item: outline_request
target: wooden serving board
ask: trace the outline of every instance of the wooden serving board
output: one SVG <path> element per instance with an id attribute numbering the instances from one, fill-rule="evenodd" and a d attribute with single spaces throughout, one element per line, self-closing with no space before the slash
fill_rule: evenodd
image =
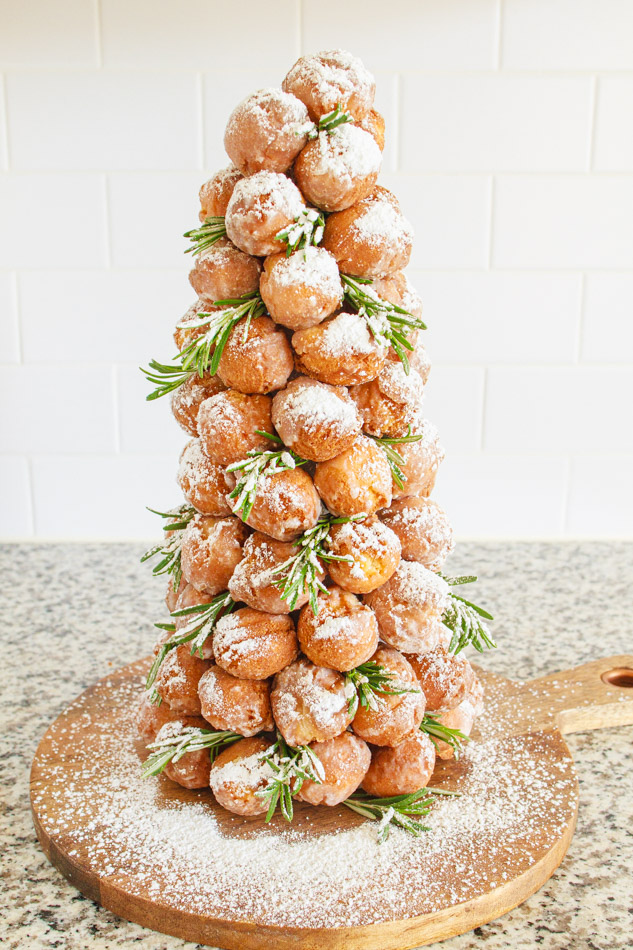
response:
<path id="1" fill-rule="evenodd" d="M 488 703 L 465 757 L 437 768 L 432 783 L 462 792 L 462 798 L 441 798 L 428 818 L 432 830 L 418 839 L 394 830 L 385 844 L 377 845 L 374 826 L 342 807 L 316 809 L 298 804 L 292 826 L 276 817 L 271 824 L 231 815 L 216 806 L 209 791 L 184 790 L 163 777 L 141 781 L 139 764 L 144 751 L 135 739 L 134 712 L 149 661 L 127 666 L 90 687 L 59 716 L 42 739 L 33 762 L 31 778 L 32 814 L 38 837 L 47 857 L 81 892 L 122 917 L 161 932 L 227 950 L 317 948 L 403 950 L 459 934 L 506 913 L 540 888 L 562 861 L 574 831 L 578 801 L 575 768 L 562 733 L 633 722 L 633 656 L 615 656 L 524 684 L 481 671 Z"/>

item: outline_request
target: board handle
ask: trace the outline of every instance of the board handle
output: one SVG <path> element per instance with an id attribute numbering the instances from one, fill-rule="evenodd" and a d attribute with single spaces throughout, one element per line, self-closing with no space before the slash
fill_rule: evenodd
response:
<path id="1" fill-rule="evenodd" d="M 521 687 L 521 696 L 526 715 L 526 726 L 539 728 L 555 726 L 564 734 L 612 726 L 633 724 L 633 655 L 626 654 L 602 658 L 571 669 L 523 683 Z"/>

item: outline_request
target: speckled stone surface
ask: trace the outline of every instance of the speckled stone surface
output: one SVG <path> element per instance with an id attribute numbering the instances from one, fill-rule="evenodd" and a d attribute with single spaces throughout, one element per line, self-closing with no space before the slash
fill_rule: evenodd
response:
<path id="1" fill-rule="evenodd" d="M 161 617 L 163 587 L 138 560 L 140 547 L 130 544 L 5 545 L 0 551 L 3 581 L 0 590 L 4 676 L 0 693 L 1 736 L 0 761 L 2 791 L 0 937 L 4 950 L 112 950 L 132 946 L 149 950 L 191 950 L 195 945 L 148 931 L 114 916 L 77 893 L 48 863 L 37 844 L 29 814 L 28 775 L 32 756 L 45 727 L 80 691 L 115 668 L 148 653 L 152 638 L 151 620 Z M 484 657 L 481 665 L 516 678 L 529 678 L 567 668 L 599 656 L 633 651 L 633 628 L 630 618 L 630 592 L 633 581 L 633 544 L 600 542 L 462 544 L 451 560 L 451 571 L 480 573 L 477 596 L 499 619 L 494 628 L 501 649 Z M 477 930 L 442 943 L 446 950 L 526 950 L 542 946 L 550 950 L 626 950 L 633 942 L 633 726 L 567 737 L 577 764 L 581 793 L 578 829 L 566 859 L 547 885 L 515 911 Z"/>

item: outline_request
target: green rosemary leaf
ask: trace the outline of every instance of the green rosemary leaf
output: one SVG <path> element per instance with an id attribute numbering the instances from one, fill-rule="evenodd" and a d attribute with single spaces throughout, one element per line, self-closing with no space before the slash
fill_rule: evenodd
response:
<path id="1" fill-rule="evenodd" d="M 355 122 L 350 113 L 342 109 L 340 103 L 337 103 L 335 109 L 320 118 L 318 123 L 313 124 L 308 134 L 308 139 L 312 140 L 318 137 L 319 132 L 326 132 L 333 135 L 341 125 Z"/>
<path id="2" fill-rule="evenodd" d="M 170 533 L 161 544 L 153 546 L 141 557 L 141 563 L 150 559 L 158 554 L 162 555 L 160 561 L 153 566 L 152 575 L 170 574 L 173 578 L 174 589 L 178 588 L 182 576 L 181 557 L 181 550 L 182 536 L 185 529 L 197 512 L 191 505 L 183 504 L 167 512 L 160 512 L 150 508 L 149 510 L 163 518 L 166 522 L 163 526 L 163 530 Z"/>
<path id="3" fill-rule="evenodd" d="M 274 576 L 279 575 L 274 582 L 281 590 L 281 598 L 287 602 L 290 609 L 294 609 L 300 596 L 307 590 L 309 594 L 309 601 L 314 614 L 318 613 L 317 596 L 319 592 L 327 593 L 327 589 L 318 577 L 320 570 L 320 561 L 337 561 L 353 562 L 352 556 L 337 556 L 329 553 L 326 546 L 331 525 L 365 520 L 366 514 L 347 517 L 335 517 L 328 513 L 321 516 L 314 527 L 303 532 L 293 545 L 299 550 L 270 573 Z"/>
<path id="4" fill-rule="evenodd" d="M 207 639 L 211 636 L 220 617 L 230 613 L 235 608 L 235 603 L 229 594 L 225 592 L 216 596 L 207 604 L 200 604 L 174 611 L 171 616 L 175 618 L 193 615 L 193 619 L 178 631 L 173 624 L 155 624 L 155 626 L 168 630 L 173 630 L 173 634 L 166 642 L 162 644 L 150 668 L 146 681 L 146 689 L 151 689 L 154 683 L 159 670 L 165 658 L 171 650 L 187 643 L 191 643 L 191 655 L 197 653 L 202 658 L 202 649 Z"/>
<path id="5" fill-rule="evenodd" d="M 487 626 L 482 620 L 494 620 L 493 616 L 489 612 L 451 591 L 449 604 L 442 616 L 442 623 L 451 631 L 452 635 L 449 652 L 457 654 L 470 645 L 479 652 L 496 648 L 496 644 Z M 451 578 L 441 574 L 440 575 L 450 587 L 474 582 L 476 577 L 469 575 Z"/>
<path id="6" fill-rule="evenodd" d="M 373 282 L 368 278 L 360 278 L 342 274 L 341 278 L 344 286 L 344 300 L 356 313 L 365 318 L 369 329 L 376 340 L 384 346 L 391 347 L 403 364 L 404 370 L 408 374 L 410 366 L 404 350 L 413 351 L 413 346 L 406 335 L 412 329 L 426 329 L 426 324 L 420 319 L 413 316 L 409 311 L 382 298 L 369 285 Z"/>
<path id="7" fill-rule="evenodd" d="M 393 480 L 400 489 L 404 489 L 406 478 L 401 467 L 405 464 L 402 456 L 393 446 L 400 444 L 405 444 L 419 441 L 424 438 L 423 434 L 412 434 L 411 427 L 409 424 L 406 436 L 396 437 L 381 437 L 369 435 L 381 448 L 385 454 L 391 470 Z"/>
<path id="8" fill-rule="evenodd" d="M 323 214 L 315 209 L 306 208 L 296 217 L 294 222 L 276 234 L 275 239 L 286 244 L 286 256 L 288 257 L 295 251 L 320 244 L 323 237 L 325 221 Z"/>
<path id="9" fill-rule="evenodd" d="M 186 249 L 185 253 L 192 253 L 194 256 L 214 245 L 217 241 L 226 236 L 225 217 L 215 216 L 208 216 L 202 225 L 187 232 L 185 232 L 183 236 L 191 241 L 192 246 Z"/>
<path id="10" fill-rule="evenodd" d="M 360 703 L 360 707 L 378 710 L 384 703 L 383 695 L 399 695 L 420 692 L 419 688 L 405 686 L 394 674 L 375 662 L 369 661 L 345 673 L 346 683 L 351 688 L 348 703 L 349 713 L 355 713 Z"/>
<path id="11" fill-rule="evenodd" d="M 143 765 L 141 774 L 143 778 L 159 774 L 171 762 L 175 763 L 187 753 L 209 749 L 212 760 L 220 750 L 242 739 L 242 735 L 229 731 L 215 731 L 193 727 L 185 727 L 179 734 L 151 743 L 147 747 L 152 752 Z"/>
<path id="12" fill-rule="evenodd" d="M 321 784 L 325 777 L 324 769 L 317 755 L 307 746 L 293 747 L 286 742 L 278 731 L 276 741 L 258 757 L 269 765 L 272 774 L 265 788 L 255 792 L 255 795 L 263 798 L 269 803 L 265 821 L 269 822 L 275 813 L 278 805 L 284 818 L 291 822 L 293 818 L 293 796 L 297 794 L 306 779 Z"/>
<path id="13" fill-rule="evenodd" d="M 445 795 L 459 795 L 459 793 L 433 788 L 425 787 L 411 794 L 382 798 L 374 798 L 363 792 L 356 792 L 342 803 L 360 816 L 378 821 L 378 840 L 381 844 L 387 839 L 391 825 L 399 827 L 417 837 L 431 829 L 419 819 L 428 814 L 436 796 Z"/>
<path id="14" fill-rule="evenodd" d="M 206 331 L 187 345 L 173 360 L 180 365 L 161 364 L 154 360 L 150 361 L 148 370 L 141 368 L 149 382 L 156 387 L 146 398 L 151 401 L 176 390 L 196 373 L 201 378 L 209 371 L 212 376 L 216 373 L 224 348 L 232 330 L 240 321 L 245 320 L 245 339 L 252 320 L 264 314 L 266 309 L 259 292 L 255 291 L 239 298 L 214 301 L 214 306 L 223 308 L 209 313 L 201 311 L 195 320 L 183 322 L 177 325 L 177 329 L 193 329 L 207 326 Z"/>
<path id="15" fill-rule="evenodd" d="M 240 472 L 239 478 L 234 488 L 228 498 L 236 500 L 232 508 L 234 514 L 246 522 L 250 514 L 256 498 L 257 491 L 264 480 L 273 475 L 305 465 L 307 461 L 285 447 L 277 451 L 261 450 L 249 450 L 245 459 L 232 464 L 227 467 L 227 472 Z M 268 433 L 259 433 L 274 441 L 281 442 L 277 438 Z"/>
<path id="16" fill-rule="evenodd" d="M 463 749 L 465 743 L 469 741 L 469 737 L 465 735 L 462 731 L 444 725 L 438 721 L 438 713 L 427 712 L 424 716 L 420 727 L 420 731 L 428 735 L 432 742 L 437 747 L 440 740 L 445 742 L 453 749 L 455 758 L 458 759 Z"/>
<path id="17" fill-rule="evenodd" d="M 440 575 L 446 582 L 450 586 L 458 586 L 473 583 L 478 579 L 476 575 L 467 575 L 450 577 L 440 573 Z"/>

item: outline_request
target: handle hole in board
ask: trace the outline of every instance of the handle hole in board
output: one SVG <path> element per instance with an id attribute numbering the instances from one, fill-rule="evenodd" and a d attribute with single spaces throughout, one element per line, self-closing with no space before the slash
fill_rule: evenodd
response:
<path id="1" fill-rule="evenodd" d="M 601 679 L 608 685 L 620 688 L 633 690 L 633 668 L 615 668 L 605 672 L 601 675 Z"/>

